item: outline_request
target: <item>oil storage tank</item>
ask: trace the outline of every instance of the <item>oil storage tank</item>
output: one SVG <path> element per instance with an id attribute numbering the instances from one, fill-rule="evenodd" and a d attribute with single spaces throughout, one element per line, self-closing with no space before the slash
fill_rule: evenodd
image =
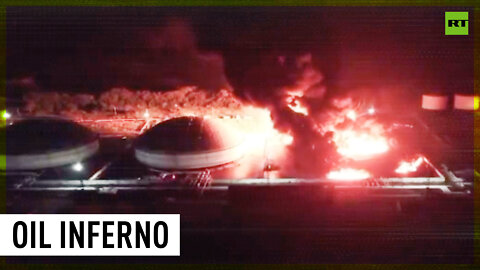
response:
<path id="1" fill-rule="evenodd" d="M 45 117 L 47 118 L 33 118 L 21 120 L 9 125 L 0 128 L 0 134 L 5 140 L 1 155 L 5 162 L 1 162 L 0 169 L 8 171 L 37 170 L 63 166 L 76 163 L 90 157 L 96 153 L 99 147 L 99 143 L 97 134 L 82 126 L 71 121 L 62 119 Z"/>
<path id="2" fill-rule="evenodd" d="M 188 170 L 214 167 L 230 163 L 240 159 L 243 155 L 243 136 L 237 132 L 234 128 L 224 124 L 220 119 L 213 119 L 198 117 L 181 117 L 168 120 L 160 123 L 149 130 L 137 139 L 135 146 L 135 156 L 138 161 L 147 166 L 159 169 L 176 170 Z"/>

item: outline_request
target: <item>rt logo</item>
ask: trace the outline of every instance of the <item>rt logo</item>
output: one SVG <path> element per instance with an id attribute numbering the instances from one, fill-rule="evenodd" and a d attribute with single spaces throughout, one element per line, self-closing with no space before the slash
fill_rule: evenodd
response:
<path id="1" fill-rule="evenodd" d="M 468 12 L 445 12 L 445 35 L 468 35 Z"/>

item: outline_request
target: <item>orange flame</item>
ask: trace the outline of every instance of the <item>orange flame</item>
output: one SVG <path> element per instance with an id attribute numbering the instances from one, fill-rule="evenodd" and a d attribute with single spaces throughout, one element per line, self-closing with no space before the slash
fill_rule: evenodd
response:
<path id="1" fill-rule="evenodd" d="M 294 139 L 290 134 L 281 132 L 276 129 L 269 110 L 252 106 L 244 106 L 242 108 L 240 117 L 225 117 L 218 119 L 228 127 L 236 130 L 244 136 L 245 140 L 244 147 L 246 152 L 253 155 L 262 156 L 266 156 L 268 158 L 276 159 L 280 158 L 284 155 L 286 150 L 285 147 L 292 144 Z"/>
<path id="2" fill-rule="evenodd" d="M 303 104 L 301 99 L 304 95 L 303 91 L 299 90 L 295 90 L 297 91 L 286 91 L 286 95 L 285 102 L 288 108 L 295 112 L 296 113 L 301 114 L 306 116 L 309 115 L 309 111 L 307 107 Z"/>
<path id="3" fill-rule="evenodd" d="M 347 130 L 336 130 L 334 133 L 333 140 L 337 147 L 337 152 L 343 156 L 351 159 L 358 160 L 363 160 L 371 158 L 374 156 L 387 152 L 389 150 L 389 146 L 386 138 L 378 134 L 373 133 L 363 130 L 345 129 Z"/>
<path id="4" fill-rule="evenodd" d="M 320 71 L 316 69 L 313 63 L 311 54 L 306 54 L 296 58 L 295 61 L 296 71 L 297 69 L 296 79 L 294 83 L 284 87 L 280 90 L 285 94 L 284 103 L 291 111 L 306 116 L 310 114 L 309 108 L 305 103 L 307 98 L 314 99 L 322 98 L 324 96 L 326 89 L 322 84 L 323 76 Z M 284 59 L 279 62 L 284 64 Z"/>
<path id="5" fill-rule="evenodd" d="M 415 159 L 414 159 L 410 161 L 401 161 L 395 172 L 399 174 L 408 174 L 414 172 L 416 172 L 421 165 L 422 165 L 425 160 L 426 159 L 422 156 Z"/>

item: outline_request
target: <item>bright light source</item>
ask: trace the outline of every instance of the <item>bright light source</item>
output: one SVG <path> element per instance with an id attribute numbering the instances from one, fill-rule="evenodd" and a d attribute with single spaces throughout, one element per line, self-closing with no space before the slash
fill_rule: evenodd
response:
<path id="1" fill-rule="evenodd" d="M 424 162 L 424 157 L 420 157 L 416 159 L 409 161 L 401 161 L 398 167 L 395 171 L 396 173 L 401 174 L 406 174 L 410 173 L 415 172 L 417 171 L 419 166 Z"/>
<path id="2" fill-rule="evenodd" d="M 149 118 L 150 116 L 148 109 L 147 109 L 144 114 L 143 116 L 146 118 Z"/>
<path id="3" fill-rule="evenodd" d="M 480 97 L 478 96 L 474 96 L 474 110 L 478 110 L 480 105 Z"/>
<path id="4" fill-rule="evenodd" d="M 371 177 L 370 173 L 364 170 L 355 169 L 351 168 L 342 168 L 342 169 L 331 171 L 325 176 L 330 180 L 345 181 L 363 180 Z"/>
<path id="5" fill-rule="evenodd" d="M 339 130 L 334 134 L 333 139 L 337 147 L 337 152 L 343 156 L 351 159 L 358 160 L 366 160 L 378 155 L 385 153 L 389 150 L 389 145 L 387 139 L 380 133 L 369 132 L 368 126 L 365 130 L 357 130 L 351 129 Z"/>
<path id="6" fill-rule="evenodd" d="M 353 110 L 349 110 L 346 115 L 347 117 L 348 118 L 354 121 L 356 120 L 357 116 L 356 112 Z"/>
<path id="7" fill-rule="evenodd" d="M 290 145 L 292 144 L 294 139 L 293 136 L 289 135 L 290 134 L 286 134 L 282 136 L 282 141 L 284 144 L 285 145 Z"/>
<path id="8" fill-rule="evenodd" d="M 368 109 L 368 112 L 371 116 L 372 115 L 375 113 L 375 109 L 376 108 L 372 107 Z"/>
<path id="9" fill-rule="evenodd" d="M 4 110 L 2 113 L 2 115 L 3 119 L 7 120 L 8 119 L 12 116 L 11 115 L 8 111 Z"/>
<path id="10" fill-rule="evenodd" d="M 72 169 L 77 172 L 79 172 L 83 170 L 83 165 L 79 162 L 76 163 L 72 165 Z"/>

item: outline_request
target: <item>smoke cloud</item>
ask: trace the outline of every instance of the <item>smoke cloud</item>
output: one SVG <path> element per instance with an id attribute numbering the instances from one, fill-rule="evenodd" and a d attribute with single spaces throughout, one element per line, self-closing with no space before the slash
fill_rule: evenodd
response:
<path id="1" fill-rule="evenodd" d="M 310 53 L 297 53 L 283 54 L 273 51 L 259 55 L 258 60 L 244 72 L 241 79 L 234 78 L 232 87 L 226 75 L 223 58 L 219 53 L 199 51 L 193 29 L 186 20 L 171 17 L 163 26 L 141 30 L 127 38 L 93 37 L 101 46 L 80 51 L 79 65 L 61 62 L 49 71 L 49 80 L 41 82 L 50 89 L 104 89 L 101 95 L 85 94 L 71 94 L 56 92 L 45 93 L 33 92 L 25 97 L 27 112 L 34 114 L 58 114 L 81 120 L 110 117 L 125 117 L 142 118 L 146 110 L 151 115 L 163 116 L 167 119 L 176 116 L 192 114 L 208 114 L 215 110 L 214 115 L 235 115 L 241 106 L 250 105 L 269 109 L 276 129 L 293 136 L 293 143 L 289 148 L 288 161 L 282 171 L 287 171 L 291 175 L 300 176 L 306 172 L 314 176 L 327 171 L 330 166 L 321 166 L 328 163 L 327 157 L 334 157 L 335 150 L 329 139 L 330 134 L 319 134 L 316 129 L 316 118 L 312 115 L 317 115 L 330 103 L 326 100 L 327 92 L 323 74 L 316 67 Z M 130 127 L 122 126 L 118 128 L 137 130 L 137 123 Z M 239 97 L 243 105 L 236 102 Z M 176 91 L 164 92 L 171 89 Z"/>
<path id="2" fill-rule="evenodd" d="M 124 87 L 132 89 L 142 89 L 165 90 L 178 88 L 184 86 L 195 86 L 212 91 L 231 88 L 224 73 L 224 66 L 222 56 L 214 52 L 203 51 L 198 49 L 197 44 L 193 30 L 187 20 L 178 18 L 164 19 L 164 23 L 159 26 L 145 26 L 139 29 L 126 29 L 123 33 L 112 32 L 107 29 L 99 31 L 80 43 L 74 51 L 45 66 L 35 74 L 40 86 L 47 90 L 87 92 L 96 92 L 116 87 Z"/>

